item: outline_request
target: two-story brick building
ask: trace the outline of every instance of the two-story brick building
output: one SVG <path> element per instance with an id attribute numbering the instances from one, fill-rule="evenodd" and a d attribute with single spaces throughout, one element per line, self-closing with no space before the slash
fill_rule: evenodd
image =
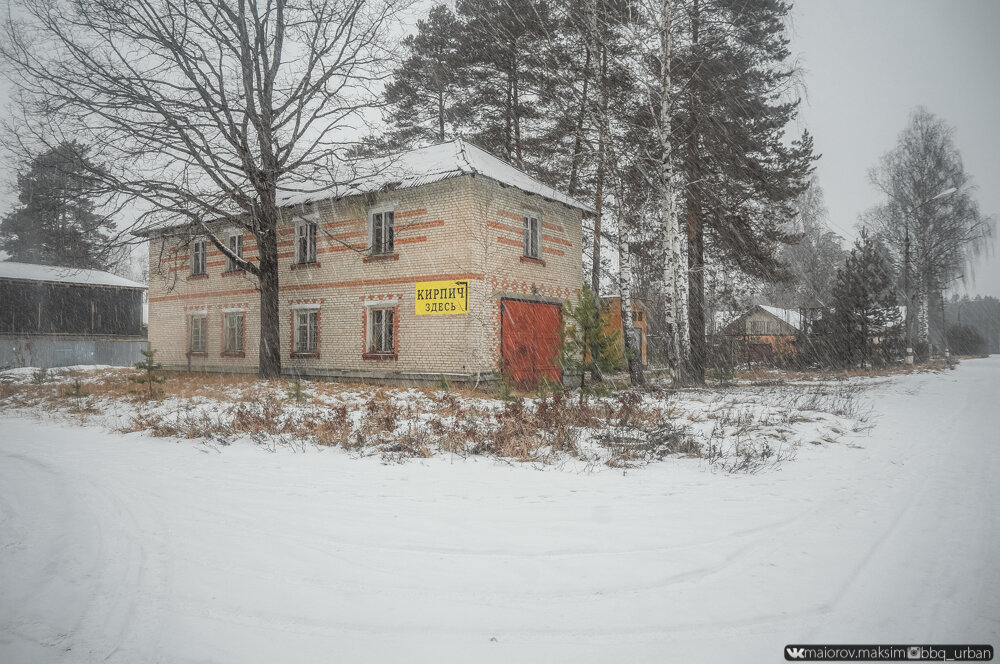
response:
<path id="1" fill-rule="evenodd" d="M 280 316 L 287 326 L 282 335 L 282 370 L 289 375 L 360 378 L 402 381 L 434 380 L 443 373 L 453 380 L 480 381 L 504 369 L 523 385 L 561 377 L 553 358 L 560 338 L 561 304 L 578 293 L 582 283 L 581 220 L 591 209 L 465 141 L 455 140 L 401 154 L 346 186 L 284 196 L 279 230 Z M 165 366 L 195 370 L 252 372 L 258 368 L 259 296 L 255 277 L 236 268 L 208 240 L 185 225 L 151 233 L 149 339 Z M 254 236 L 221 228 L 217 231 L 248 261 L 255 260 Z"/>

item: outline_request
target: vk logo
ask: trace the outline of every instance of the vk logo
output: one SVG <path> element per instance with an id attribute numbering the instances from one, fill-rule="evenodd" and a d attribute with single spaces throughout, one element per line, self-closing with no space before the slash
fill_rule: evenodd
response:
<path id="1" fill-rule="evenodd" d="M 803 659 L 805 656 L 805 648 L 800 648 L 786 647 L 787 658 L 796 659 Z"/>

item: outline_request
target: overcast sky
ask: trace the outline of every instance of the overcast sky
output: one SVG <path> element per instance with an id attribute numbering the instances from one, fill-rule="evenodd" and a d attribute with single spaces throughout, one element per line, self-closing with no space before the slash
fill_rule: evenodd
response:
<path id="1" fill-rule="evenodd" d="M 956 128 L 956 139 L 967 169 L 979 188 L 977 195 L 984 213 L 1000 216 L 1000 38 L 1000 0 L 796 0 L 793 13 L 792 48 L 803 69 L 806 94 L 799 124 L 814 133 L 817 150 L 823 155 L 817 167 L 834 229 L 853 243 L 859 214 L 878 200 L 866 174 L 884 152 L 892 148 L 912 109 L 921 104 Z M 994 251 L 976 264 L 967 291 L 1000 297 L 1000 257 Z M 9 189 L 0 185 L 0 206 L 5 211 L 15 201 Z M 0 164 L 0 178 L 10 172 L 8 164 Z M 0 84 L 0 98 L 6 98 L 5 87 Z"/>
<path id="2" fill-rule="evenodd" d="M 979 188 L 977 194 L 983 212 L 997 217 L 1000 212 L 1000 38 L 1000 0 L 796 0 L 793 14 L 792 48 L 804 70 L 808 96 L 803 105 L 801 121 L 815 136 L 817 151 L 823 154 L 817 170 L 835 230 L 853 241 L 859 214 L 879 200 L 866 174 L 884 152 L 892 148 L 913 107 L 922 105 L 956 129 L 956 141 L 967 171 Z M 975 266 L 975 279 L 968 284 L 969 292 L 1000 296 L 1000 259 L 993 253 Z"/>

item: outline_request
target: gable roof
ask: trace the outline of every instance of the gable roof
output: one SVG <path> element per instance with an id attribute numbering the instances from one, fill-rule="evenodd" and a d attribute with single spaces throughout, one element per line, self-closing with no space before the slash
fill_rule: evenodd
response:
<path id="1" fill-rule="evenodd" d="M 1 261 L 0 266 L 0 279 L 21 280 L 64 283 L 98 286 L 109 286 L 130 288 L 147 289 L 146 285 L 103 271 L 52 266 L 5 261 Z"/>
<path id="2" fill-rule="evenodd" d="M 760 305 L 760 308 L 786 323 L 797 330 L 801 332 L 801 316 L 799 311 L 779 308 L 770 306 Z"/>
<path id="3" fill-rule="evenodd" d="M 390 189 L 410 188 L 465 175 L 478 175 L 533 195 L 537 195 L 589 213 L 596 212 L 593 208 L 545 184 L 516 167 L 494 156 L 488 152 L 459 138 L 389 156 L 363 160 L 351 168 L 351 176 L 345 183 L 306 192 L 287 191 L 278 195 L 278 204 L 283 207 L 304 204 L 326 199 L 369 193 Z"/>
<path id="4" fill-rule="evenodd" d="M 801 316 L 798 311 L 762 305 L 755 305 L 742 313 L 733 311 L 717 312 L 715 317 L 716 329 L 724 333 L 731 327 L 742 323 L 748 317 L 756 312 L 760 311 L 781 321 L 790 326 L 798 332 L 802 330 L 801 323 Z"/>

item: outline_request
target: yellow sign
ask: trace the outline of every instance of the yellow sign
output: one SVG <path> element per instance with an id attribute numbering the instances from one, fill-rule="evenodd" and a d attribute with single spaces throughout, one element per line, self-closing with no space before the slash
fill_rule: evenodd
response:
<path id="1" fill-rule="evenodd" d="M 415 314 L 422 315 L 467 314 L 469 310 L 469 281 L 439 281 L 419 282 L 415 283 Z"/>

